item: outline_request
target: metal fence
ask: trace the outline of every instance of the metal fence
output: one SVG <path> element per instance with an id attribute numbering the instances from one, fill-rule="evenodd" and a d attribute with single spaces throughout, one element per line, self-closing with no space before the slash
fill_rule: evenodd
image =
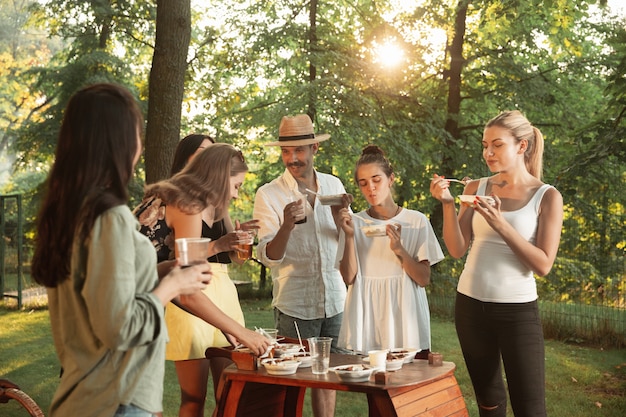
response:
<path id="1" fill-rule="evenodd" d="M 18 308 L 22 308 L 22 291 L 25 283 L 24 270 L 23 218 L 22 201 L 22 194 L 8 194 L 0 196 L 0 292 L 3 298 L 12 298 L 17 300 Z"/>

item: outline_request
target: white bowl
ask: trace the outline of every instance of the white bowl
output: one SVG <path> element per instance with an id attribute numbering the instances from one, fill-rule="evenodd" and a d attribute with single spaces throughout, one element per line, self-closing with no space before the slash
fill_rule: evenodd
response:
<path id="1" fill-rule="evenodd" d="M 367 381 L 376 368 L 372 367 L 368 365 L 356 364 L 352 364 L 350 365 L 346 365 L 336 366 L 329 369 L 332 371 L 342 380 L 348 382 L 362 382 Z"/>
<path id="2" fill-rule="evenodd" d="M 404 363 L 404 358 L 400 356 L 396 358 L 390 359 L 390 358 L 389 354 L 386 361 L 386 371 L 395 371 L 401 369 Z"/>
<path id="3" fill-rule="evenodd" d="M 288 354 L 299 352 L 303 347 L 301 345 L 297 344 L 286 343 L 282 344 L 278 344 L 274 345 L 274 352 L 280 357 L 284 356 Z"/>
<path id="4" fill-rule="evenodd" d="M 319 202 L 323 205 L 342 205 L 343 203 L 343 196 L 342 194 L 339 194 L 335 195 L 318 195 Z"/>
<path id="5" fill-rule="evenodd" d="M 463 203 L 472 207 L 475 207 L 474 200 L 475 202 L 476 196 L 477 195 L 459 195 L 459 200 Z M 493 206 L 495 205 L 495 201 L 492 197 L 488 196 L 484 196 L 480 195 L 480 200 L 485 202 L 490 205 Z"/>
<path id="6" fill-rule="evenodd" d="M 378 224 L 374 225 L 369 225 L 361 227 L 361 229 L 367 237 L 375 237 L 386 236 L 386 224 Z"/>
<path id="7" fill-rule="evenodd" d="M 262 359 L 261 363 L 265 368 L 268 373 L 274 375 L 285 375 L 294 374 L 299 366 L 301 362 L 294 360 L 290 359 L 272 358 Z"/>
<path id="8" fill-rule="evenodd" d="M 404 363 L 412 363 L 417 353 L 417 349 L 407 348 L 397 348 L 395 349 L 391 349 L 390 352 L 391 354 L 400 356 L 404 359 Z"/>
<path id="9" fill-rule="evenodd" d="M 298 352 L 294 353 L 291 353 L 287 355 L 295 360 L 300 361 L 300 368 L 312 367 L 312 358 L 310 353 L 308 352 Z"/>

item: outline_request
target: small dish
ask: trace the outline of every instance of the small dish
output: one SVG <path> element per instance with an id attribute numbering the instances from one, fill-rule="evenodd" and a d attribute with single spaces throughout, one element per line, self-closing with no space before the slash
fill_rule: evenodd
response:
<path id="1" fill-rule="evenodd" d="M 274 352 L 280 357 L 290 354 L 298 352 L 303 349 L 303 346 L 302 346 L 298 344 L 284 343 L 279 343 L 275 345 L 274 346 Z"/>
<path id="2" fill-rule="evenodd" d="M 386 236 L 386 224 L 373 224 L 375 225 L 370 225 L 361 227 L 361 229 L 366 236 L 369 237 L 377 237 Z"/>
<path id="3" fill-rule="evenodd" d="M 400 355 L 390 354 L 388 354 L 386 362 L 386 371 L 395 371 L 401 369 L 404 363 L 404 357 Z"/>
<path id="4" fill-rule="evenodd" d="M 404 363 L 412 363 L 417 353 L 417 349 L 407 348 L 397 348 L 396 349 L 392 349 L 391 348 L 390 353 L 396 355 L 403 357 Z"/>
<path id="5" fill-rule="evenodd" d="M 288 358 L 283 359 L 279 358 L 268 358 L 262 360 L 261 363 L 265 368 L 268 373 L 274 375 L 287 375 L 294 374 L 297 370 L 300 365 L 299 361 Z"/>
<path id="6" fill-rule="evenodd" d="M 311 367 L 312 365 L 312 358 L 310 353 L 308 352 L 297 352 L 295 353 L 289 354 L 287 355 L 291 357 L 295 360 L 300 361 L 300 368 L 304 368 Z"/>
<path id="7" fill-rule="evenodd" d="M 459 200 L 463 203 L 471 207 L 475 207 L 474 203 L 476 199 L 477 195 L 459 195 Z M 485 202 L 490 205 L 493 206 L 495 205 L 495 201 L 492 197 L 488 196 L 484 196 L 480 195 L 480 200 Z"/>
<path id="8" fill-rule="evenodd" d="M 368 380 L 376 368 L 372 367 L 368 365 L 356 364 L 352 364 L 350 365 L 346 365 L 336 366 L 329 369 L 332 371 L 342 380 L 348 382 L 363 382 Z"/>
<path id="9" fill-rule="evenodd" d="M 332 195 L 320 195 L 318 194 L 317 196 L 319 200 L 322 205 L 329 205 L 333 206 L 342 205 L 343 201 L 343 196 L 342 194 Z"/>

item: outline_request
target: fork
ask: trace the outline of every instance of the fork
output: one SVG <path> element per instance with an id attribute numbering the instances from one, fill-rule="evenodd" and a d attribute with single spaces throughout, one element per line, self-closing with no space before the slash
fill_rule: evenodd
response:
<path id="1" fill-rule="evenodd" d="M 450 179 L 446 178 L 444 179 L 450 182 L 456 182 L 461 184 L 466 185 L 467 181 L 455 179 L 451 178 L 453 179 Z"/>
<path id="2" fill-rule="evenodd" d="M 445 181 L 452 182 L 460 183 L 461 184 L 466 185 L 469 180 L 468 181 L 460 180 L 452 178 L 444 178 Z"/>

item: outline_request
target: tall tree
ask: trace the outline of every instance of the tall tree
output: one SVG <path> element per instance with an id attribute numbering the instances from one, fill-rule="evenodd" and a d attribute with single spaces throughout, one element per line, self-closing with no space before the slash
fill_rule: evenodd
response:
<path id="1" fill-rule="evenodd" d="M 145 152 L 146 164 L 146 182 L 150 183 L 167 177 L 173 160 L 173 154 L 180 136 L 181 112 L 184 92 L 188 50 L 191 36 L 191 11 L 190 0 L 157 0 L 156 37 L 149 86 L 149 98 L 147 122 Z"/>

